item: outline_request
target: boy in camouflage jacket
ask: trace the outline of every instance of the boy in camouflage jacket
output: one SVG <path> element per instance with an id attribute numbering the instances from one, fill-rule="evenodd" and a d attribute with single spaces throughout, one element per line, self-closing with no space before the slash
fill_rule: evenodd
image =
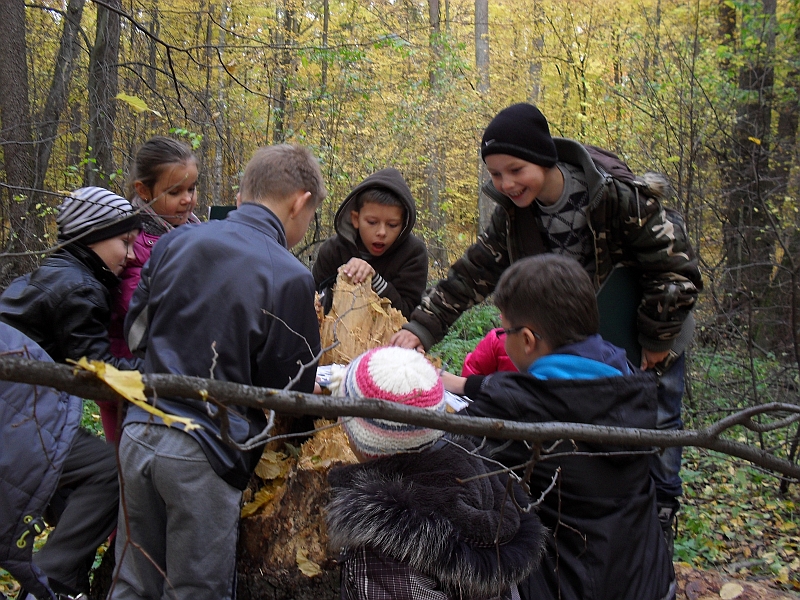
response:
<path id="1" fill-rule="evenodd" d="M 641 274 L 642 297 L 637 317 L 643 369 L 654 369 L 660 373 L 658 429 L 680 429 L 684 365 L 683 352 L 690 341 L 694 325 L 691 312 L 702 286 L 701 275 L 681 215 L 661 205 L 671 189 L 662 175 L 650 173 L 632 186 L 599 171 L 585 147 L 576 141 L 551 137 L 546 119 L 533 104 L 515 104 L 499 112 L 484 132 L 481 151 L 492 179 L 482 190 L 498 204 L 487 228 L 451 267 L 447 277 L 429 289 L 403 329 L 392 338 L 392 344 L 425 350 L 441 339 L 461 313 L 490 296 L 505 269 L 519 258 L 549 252 L 571 256 L 580 262 L 598 289 L 617 264 L 634 265 Z M 660 510 L 666 532 L 678 507 L 677 497 L 681 495 L 680 447 L 654 457 L 652 473 L 656 483 Z"/>

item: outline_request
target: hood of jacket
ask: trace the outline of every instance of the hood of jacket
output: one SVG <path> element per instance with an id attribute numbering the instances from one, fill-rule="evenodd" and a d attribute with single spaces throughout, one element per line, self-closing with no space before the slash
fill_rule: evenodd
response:
<path id="1" fill-rule="evenodd" d="M 538 359 L 529 367 L 528 372 L 536 377 L 543 379 L 557 378 L 572 379 L 586 379 L 616 376 L 629 375 L 635 372 L 628 360 L 624 350 L 603 339 L 598 333 L 581 341 L 559 347 L 552 353 Z"/>
<path id="2" fill-rule="evenodd" d="M 385 253 L 389 254 L 396 250 L 411 233 L 416 223 L 416 207 L 411 191 L 401 173 L 396 168 L 386 168 L 372 174 L 355 187 L 345 199 L 337 211 L 334 220 L 334 226 L 336 233 L 353 245 L 358 246 L 359 235 L 351 222 L 351 212 L 356 206 L 356 197 L 363 191 L 373 188 L 383 188 L 390 191 L 401 200 L 405 209 L 405 220 L 403 229 L 397 239 Z"/>
<path id="3" fill-rule="evenodd" d="M 367 546 L 435 578 L 456 597 L 485 598 L 499 596 L 510 584 L 519 582 L 538 565 L 544 544 L 544 530 L 535 512 L 525 513 L 519 510 L 500 477 L 488 476 L 492 465 L 467 453 L 476 449 L 469 441 L 458 439 L 457 445 L 444 441 L 422 454 L 400 454 L 360 464 L 336 468 L 329 473 L 332 495 L 327 514 L 330 541 L 334 546 L 348 549 Z M 519 488 L 513 487 L 519 506 L 526 506 L 529 502 Z"/>

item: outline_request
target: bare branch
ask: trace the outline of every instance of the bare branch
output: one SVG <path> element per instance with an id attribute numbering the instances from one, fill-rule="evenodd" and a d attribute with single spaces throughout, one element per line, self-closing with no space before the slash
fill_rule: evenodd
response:
<path id="1" fill-rule="evenodd" d="M 762 467 L 800 480 L 800 466 L 755 447 L 719 437 L 721 433 L 740 422 L 739 413 L 730 416 L 714 426 L 700 430 L 670 431 L 602 426 L 573 423 L 527 423 L 433 412 L 373 399 L 358 400 L 349 398 L 308 394 L 294 391 L 270 389 L 179 375 L 143 374 L 146 396 L 184 397 L 207 402 L 210 397 L 224 407 L 243 406 L 299 415 L 316 415 L 329 418 L 352 416 L 389 420 L 471 436 L 539 442 L 563 439 L 605 444 L 666 447 L 681 446 L 698 446 L 747 460 Z M 87 398 L 103 400 L 117 400 L 119 395 L 89 372 L 74 372 L 69 366 L 29 360 L 11 356 L 0 356 L 0 380 L 48 386 Z M 742 411 L 748 418 L 755 414 L 800 413 L 800 406 L 783 403 L 771 403 Z"/>

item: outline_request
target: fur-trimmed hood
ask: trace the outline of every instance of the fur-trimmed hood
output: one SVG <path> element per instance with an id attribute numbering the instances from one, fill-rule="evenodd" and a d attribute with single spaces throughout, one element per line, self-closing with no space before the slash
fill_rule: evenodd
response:
<path id="1" fill-rule="evenodd" d="M 518 505 L 525 506 L 530 502 L 516 484 L 508 490 L 500 477 L 488 474 L 492 466 L 465 451 L 474 451 L 474 447 L 468 440 L 458 439 L 456 445 L 445 440 L 425 452 L 412 454 L 401 454 L 357 465 L 334 468 L 329 475 L 333 495 L 327 514 L 330 541 L 333 546 L 346 549 L 367 546 L 436 579 L 455 597 L 480 599 L 498 596 L 510 585 L 520 582 L 538 565 L 544 544 L 544 529 L 534 512 L 523 513 L 508 494 L 515 493 Z"/>

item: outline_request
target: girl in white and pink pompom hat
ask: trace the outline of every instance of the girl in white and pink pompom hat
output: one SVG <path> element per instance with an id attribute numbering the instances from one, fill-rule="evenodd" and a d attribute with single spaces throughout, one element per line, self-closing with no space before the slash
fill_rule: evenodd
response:
<path id="1" fill-rule="evenodd" d="M 365 352 L 352 361 L 340 375 L 339 385 L 332 389 L 334 394 L 355 398 L 372 398 L 435 411 L 445 411 L 444 388 L 437 371 L 429 361 L 416 351 L 397 347 L 380 347 Z M 366 459 L 406 452 L 416 452 L 427 448 L 445 434 L 441 431 L 379 419 L 354 417 L 342 419 L 342 424 L 355 451 Z"/>
<path id="2" fill-rule="evenodd" d="M 340 420 L 361 463 L 334 467 L 328 474 L 332 497 L 325 511 L 330 545 L 341 549 L 341 597 L 360 600 L 416 598 L 491 600 L 519 598 L 517 586 L 538 564 L 546 535 L 535 512 L 519 509 L 529 503 L 521 487 L 494 472 L 495 465 L 481 458 L 471 440 L 447 436 L 442 431 L 371 418 L 345 417 Z M 365 352 L 334 376 L 333 393 L 353 398 L 372 398 L 434 411 L 445 411 L 444 387 L 437 371 L 418 351 L 396 347 L 382 347 Z"/>

